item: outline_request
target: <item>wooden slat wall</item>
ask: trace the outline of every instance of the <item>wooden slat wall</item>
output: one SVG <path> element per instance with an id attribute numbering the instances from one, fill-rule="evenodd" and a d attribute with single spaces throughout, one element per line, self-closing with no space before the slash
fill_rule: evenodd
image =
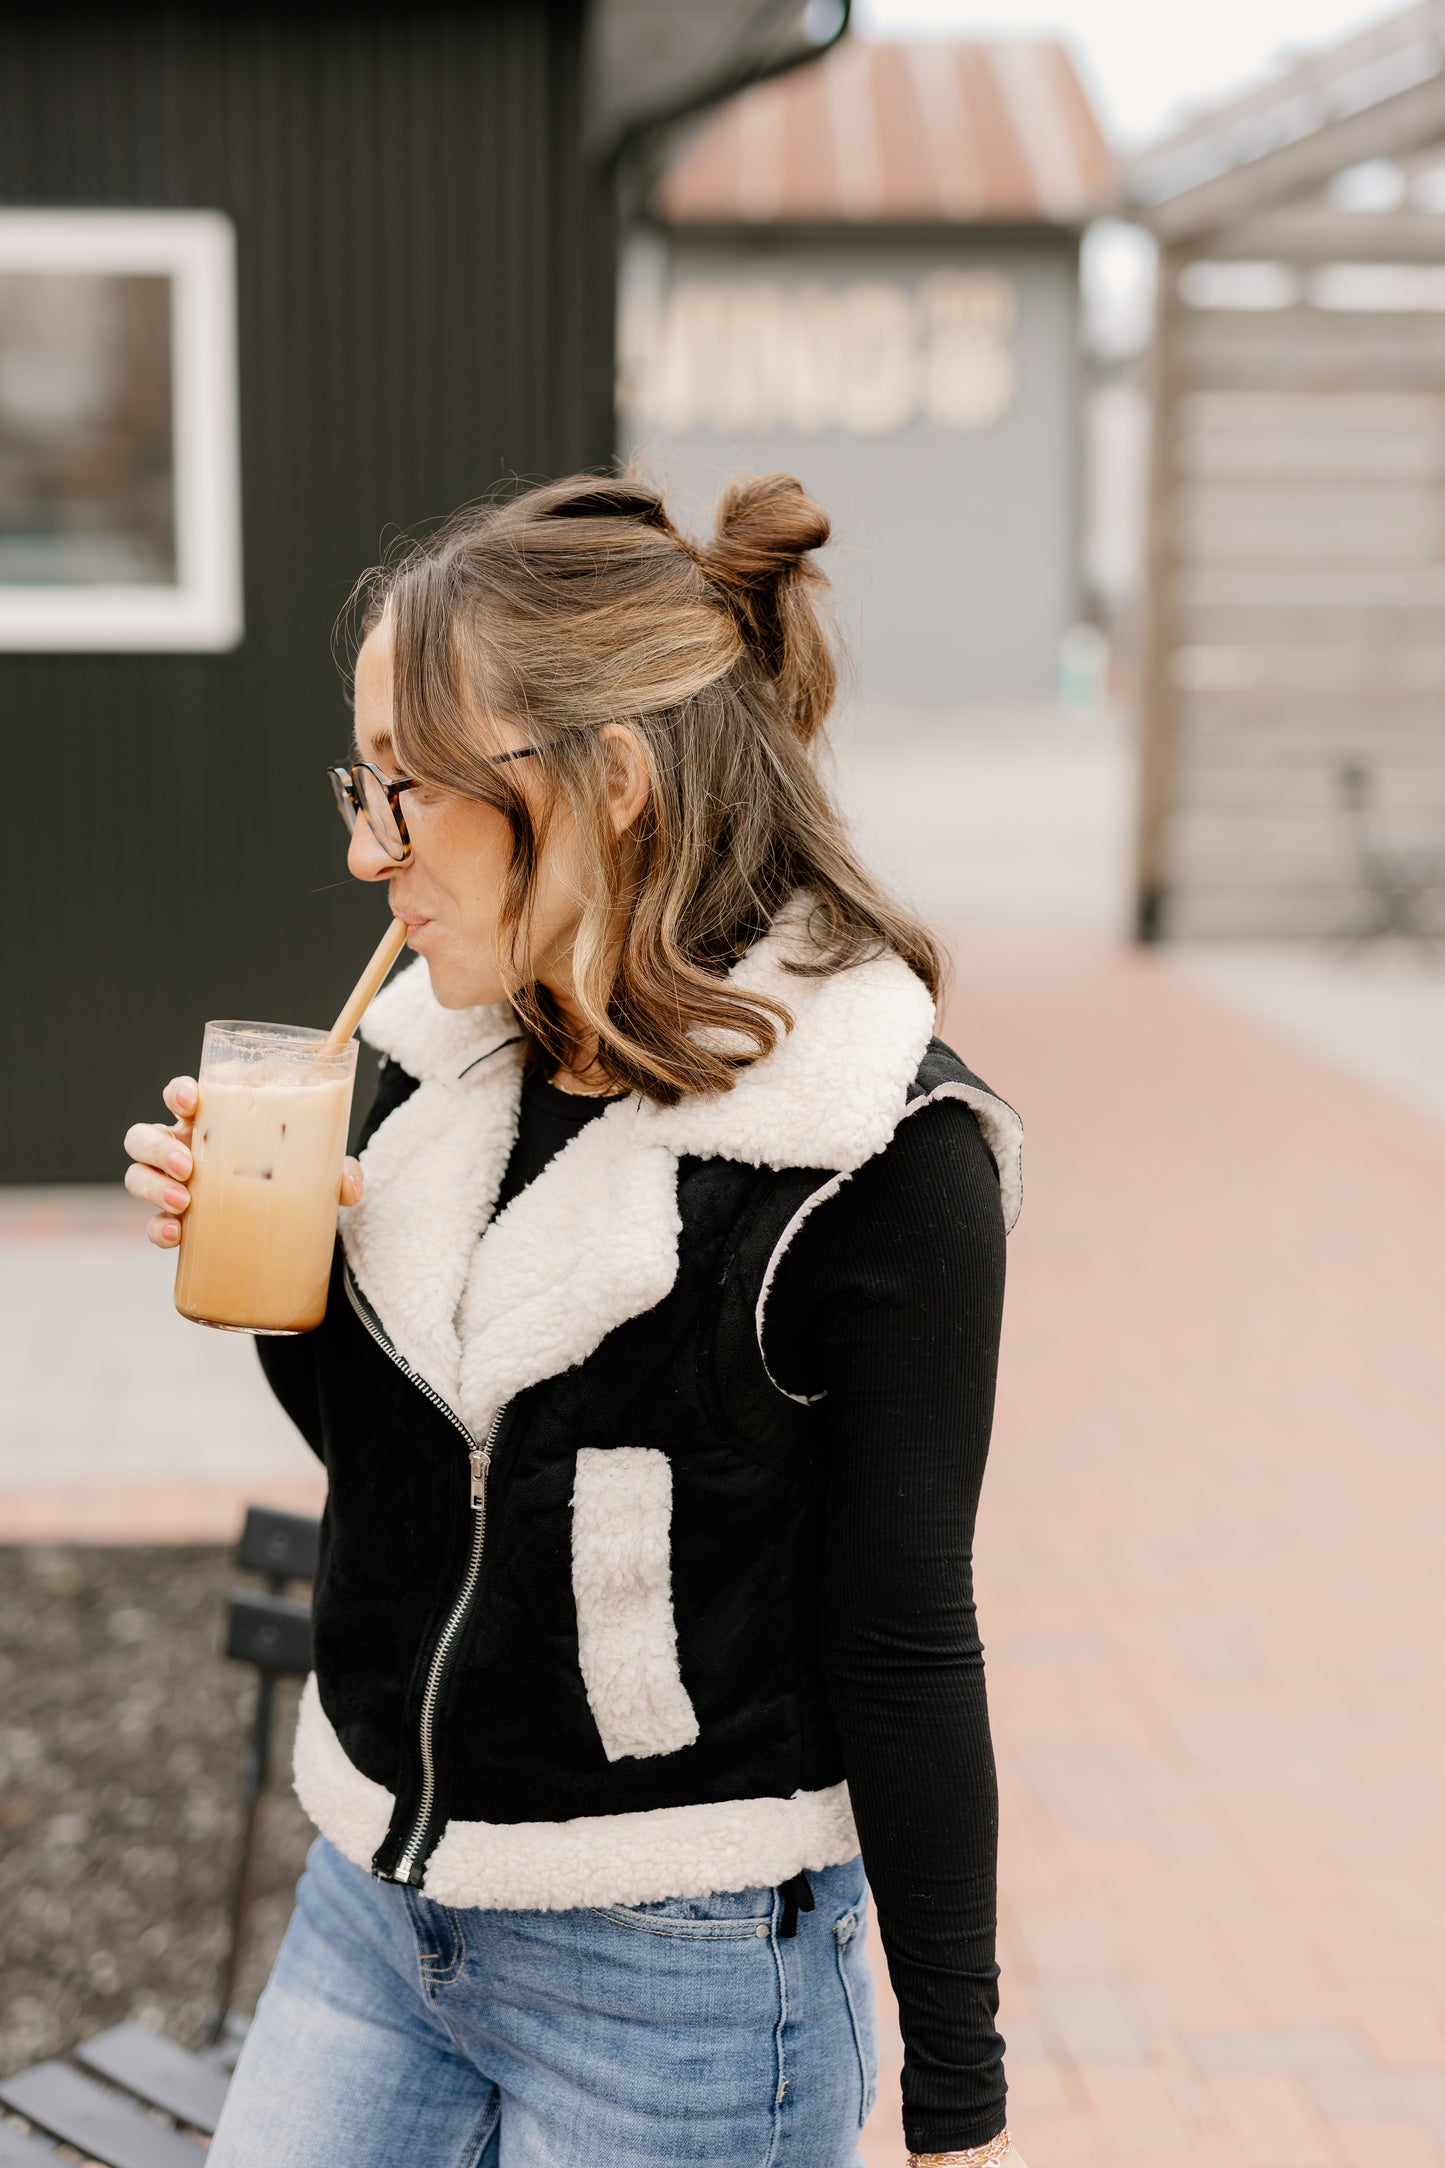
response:
<path id="1" fill-rule="evenodd" d="M 1338 776 L 1345 762 L 1362 762 L 1377 777 L 1379 839 L 1402 847 L 1445 843 L 1445 313 L 1349 314 L 1297 306 L 1276 311 L 1172 310 L 1158 606 L 1168 627 L 1167 684 L 1156 705 L 1167 712 L 1170 791 L 1162 850 L 1165 931 L 1187 937 L 1344 933 L 1360 925 L 1368 905 Z"/>
<path id="2" fill-rule="evenodd" d="M 151 1109 L 167 1076 L 194 1064 L 207 1014 L 327 1021 L 382 924 L 380 902 L 345 883 L 341 832 L 320 769 L 344 747 L 349 726 L 328 648 L 332 618 L 389 531 L 450 510 L 510 474 L 542 476 L 611 456 L 611 209 L 581 155 L 582 0 L 489 0 L 486 6 L 162 6 L 6 8 L 0 27 L 0 203 L 220 207 L 238 226 L 247 638 L 232 656 L 0 656 L 8 926 L 6 1058 L 0 1072 L 0 1179 L 118 1178 L 123 1125 Z"/>

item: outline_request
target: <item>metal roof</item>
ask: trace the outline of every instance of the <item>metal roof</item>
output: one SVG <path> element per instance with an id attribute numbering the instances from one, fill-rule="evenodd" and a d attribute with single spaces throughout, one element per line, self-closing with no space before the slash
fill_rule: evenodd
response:
<path id="1" fill-rule="evenodd" d="M 653 192 L 651 209 L 668 222 L 751 225 L 769 223 L 1040 223 L 1076 225 L 1109 205 L 1115 170 L 1098 122 L 1066 47 L 1058 41 L 1014 39 L 896 43 L 846 39 L 813 66 L 742 93 L 709 119 L 677 155 Z"/>
<path id="2" fill-rule="evenodd" d="M 708 0 L 705 6 L 674 0 L 598 0 L 588 13 L 589 133 L 597 147 L 609 148 L 618 136 L 650 115 L 683 101 L 732 70 L 753 70 L 819 41 L 807 34 L 805 0 Z"/>

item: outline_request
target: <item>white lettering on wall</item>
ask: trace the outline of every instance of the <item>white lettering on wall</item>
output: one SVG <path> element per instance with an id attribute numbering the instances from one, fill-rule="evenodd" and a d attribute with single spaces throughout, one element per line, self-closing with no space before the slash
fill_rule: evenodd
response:
<path id="1" fill-rule="evenodd" d="M 624 307 L 620 401 L 634 431 L 685 435 L 696 432 L 888 435 L 922 419 L 946 431 L 984 430 L 1009 410 L 1017 390 L 1017 363 L 1009 340 L 1018 312 L 1013 282 L 996 270 L 946 270 L 928 275 L 911 287 L 881 280 L 842 284 L 684 279 L 662 294 L 635 292 Z"/>

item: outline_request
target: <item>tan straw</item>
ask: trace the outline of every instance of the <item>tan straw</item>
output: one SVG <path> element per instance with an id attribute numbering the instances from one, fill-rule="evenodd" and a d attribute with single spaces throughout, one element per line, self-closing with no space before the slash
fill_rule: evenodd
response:
<path id="1" fill-rule="evenodd" d="M 317 1060 L 324 1063 L 339 1057 L 404 946 L 407 935 L 406 921 L 394 917 L 387 931 L 362 973 L 318 1054 Z"/>

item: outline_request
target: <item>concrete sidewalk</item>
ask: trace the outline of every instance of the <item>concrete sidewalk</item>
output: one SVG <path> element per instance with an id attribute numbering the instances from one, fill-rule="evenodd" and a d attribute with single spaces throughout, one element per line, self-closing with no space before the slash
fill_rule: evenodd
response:
<path id="1" fill-rule="evenodd" d="M 874 699 L 844 716 L 836 731 L 835 772 L 838 796 L 864 860 L 894 893 L 940 927 L 1122 938 L 1129 924 L 1135 785 L 1132 724 L 1121 710 L 1073 712 L 1048 703 L 891 704 Z"/>
<path id="2" fill-rule="evenodd" d="M 6 1419 L 0 1433 L 0 1541 L 229 1541 L 249 1499 L 319 1511 L 325 1488 L 315 1461 L 264 1385 L 251 1337 L 198 1328 L 175 1313 L 171 1298 L 175 1259 L 154 1249 L 144 1237 L 146 1210 L 117 1186 L 110 1188 L 0 1189 L 0 1354 L 6 1378 Z"/>
<path id="3" fill-rule="evenodd" d="M 1326 942 L 1199 944 L 1171 951 L 1172 960 L 1201 984 L 1323 1060 L 1374 1083 L 1445 1121 L 1445 949 L 1412 941 L 1384 940 L 1359 943 Z"/>
<path id="4" fill-rule="evenodd" d="M 964 955 L 949 1028 L 955 1044 L 1026 1115 L 1026 1206 L 1014 1240 L 998 1426 L 978 1544 L 979 1596 L 1003 1789 L 1001 1959 L 1013 2126 L 1032 2168 L 1421 2168 L 1445 2161 L 1445 1881 L 1440 1838 L 1445 1791 L 1445 1333 L 1445 1125 L 1319 1063 L 1201 991 L 1168 960 L 1081 945 L 1001 943 Z M 879 2110 L 867 2160 L 897 2162 L 892 2116 Z"/>

